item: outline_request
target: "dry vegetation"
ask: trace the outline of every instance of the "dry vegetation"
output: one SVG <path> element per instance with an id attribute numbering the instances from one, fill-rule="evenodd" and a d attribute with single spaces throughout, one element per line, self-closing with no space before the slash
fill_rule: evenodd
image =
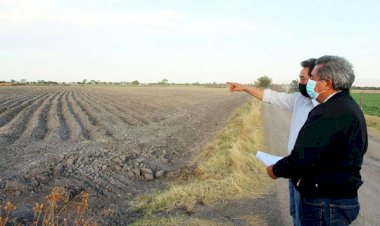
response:
<path id="1" fill-rule="evenodd" d="M 373 116 L 367 115 L 365 115 L 367 126 L 368 126 L 375 128 L 379 133 L 380 131 L 380 117 Z"/>
<path id="2" fill-rule="evenodd" d="M 207 206 L 212 206 L 230 200 L 258 197 L 271 191 L 269 179 L 266 175 L 264 167 L 256 160 L 255 155 L 256 151 L 266 149 L 263 136 L 261 114 L 261 108 L 259 102 L 253 102 L 239 111 L 229 123 L 225 129 L 221 131 L 214 141 L 203 150 L 199 155 L 194 158 L 188 171 L 186 172 L 166 190 L 151 194 L 142 195 L 135 200 L 134 207 L 145 209 L 145 218 L 135 223 L 135 225 L 150 225 L 153 221 L 159 225 L 229 225 L 229 222 L 214 222 L 208 219 L 207 222 L 200 219 L 190 217 L 186 215 L 182 217 L 172 216 L 173 210 L 180 209 L 187 213 L 193 213 L 198 205 Z M 261 225 L 262 221 L 258 218 L 253 216 L 247 217 L 246 223 L 250 225 Z M 167 214 L 166 218 L 160 216 L 163 212 Z"/>
<path id="3" fill-rule="evenodd" d="M 57 187 L 52 190 L 50 194 L 46 196 L 44 203 L 40 204 L 36 203 L 32 210 L 34 214 L 33 222 L 29 222 L 36 226 L 58 226 L 62 225 L 67 226 L 67 225 L 82 226 L 95 226 L 94 220 L 86 219 L 87 215 L 86 211 L 88 208 L 88 204 L 89 194 L 85 192 L 80 193 L 78 196 L 70 198 L 70 194 L 68 194 L 63 187 Z M 16 206 L 9 201 L 3 208 L 0 204 L 0 226 L 7 226 L 9 221 L 13 224 L 21 225 L 21 223 L 17 222 L 15 218 L 10 218 L 11 212 L 16 210 Z"/>
<path id="4" fill-rule="evenodd" d="M 89 204 L 91 213 L 103 217 L 98 224 L 129 224 L 140 214 L 129 213 L 128 201 L 140 194 L 155 189 L 164 187 L 180 175 L 180 170 L 209 140 L 219 130 L 224 127 L 231 113 L 249 99 L 247 95 L 232 95 L 225 89 L 212 89 L 188 87 L 107 88 L 65 87 L 31 87 L 1 87 L 0 92 L 0 154 L 0 203 L 5 203 L 10 199 L 17 207 L 14 216 L 25 222 L 32 222 L 31 213 L 26 207 L 42 200 L 54 187 L 61 186 L 74 197 L 86 191 L 92 198 Z M 208 175 L 199 168 L 199 174 Z"/>
<path id="5" fill-rule="evenodd" d="M 200 217 L 192 216 L 199 206 L 206 208 L 233 200 L 255 198 L 271 192 L 272 188 L 269 184 L 270 179 L 266 176 L 265 169 L 255 158 L 256 151 L 266 149 L 264 141 L 261 114 L 261 106 L 259 102 L 253 101 L 239 110 L 228 123 L 226 127 L 217 134 L 213 141 L 192 158 L 176 177 L 171 178 L 171 185 L 164 189 L 158 189 L 139 196 L 129 203 L 132 212 L 142 212 L 133 225 L 233 225 L 231 221 L 220 219 L 207 219 Z M 33 225 L 94 225 L 97 219 L 91 218 L 85 211 L 89 204 L 88 199 L 90 195 L 86 192 L 82 192 L 70 198 L 70 193 L 64 188 L 56 188 L 46 197 L 46 201 L 42 204 L 36 203 L 33 209 L 34 216 Z M 260 216 L 245 215 L 241 219 L 249 225 L 266 225 Z M 4 220 L 9 221 L 9 211 L 16 207 L 12 204 L 7 204 Z M 115 210 L 106 210 L 99 211 L 99 215 L 113 215 Z M 179 210 L 185 214 L 181 215 L 173 214 Z M 102 224 L 108 224 L 111 222 L 98 221 Z"/>

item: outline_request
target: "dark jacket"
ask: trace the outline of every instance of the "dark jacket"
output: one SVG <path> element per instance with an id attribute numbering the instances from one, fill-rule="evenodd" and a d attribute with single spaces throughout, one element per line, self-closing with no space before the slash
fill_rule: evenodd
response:
<path id="1" fill-rule="evenodd" d="M 357 104 L 350 95 L 348 91 L 342 91 L 337 93 L 324 103 L 319 104 L 309 113 L 308 118 L 304 125 L 301 129 L 294 147 L 290 155 L 276 163 L 273 168 L 273 173 L 278 177 L 291 178 L 294 185 L 303 197 L 340 199 L 357 197 L 357 191 L 362 183 L 360 171 L 364 155 L 368 146 L 367 128 L 363 113 Z"/>

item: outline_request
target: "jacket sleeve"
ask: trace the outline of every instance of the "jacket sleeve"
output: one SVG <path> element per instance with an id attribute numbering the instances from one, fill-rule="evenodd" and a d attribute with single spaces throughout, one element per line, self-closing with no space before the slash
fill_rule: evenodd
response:
<path id="1" fill-rule="evenodd" d="M 292 112 L 294 111 L 294 106 L 297 98 L 297 94 L 295 93 L 290 94 L 288 93 L 272 91 L 273 90 L 265 89 L 263 95 L 263 102 L 273 104 L 280 107 L 285 110 Z"/>
<path id="2" fill-rule="evenodd" d="M 290 155 L 277 162 L 273 167 L 273 173 L 278 177 L 292 178 L 293 177 L 300 177 L 315 167 L 322 155 L 328 154 L 327 150 L 335 138 L 337 130 L 337 123 L 333 118 L 326 115 L 322 115 L 314 114 L 313 116 L 309 116 L 308 120 L 307 120 L 299 133 L 295 146 Z"/>

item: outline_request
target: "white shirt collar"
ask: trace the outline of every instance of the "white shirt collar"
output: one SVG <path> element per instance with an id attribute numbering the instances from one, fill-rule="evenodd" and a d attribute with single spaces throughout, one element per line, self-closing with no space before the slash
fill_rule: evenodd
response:
<path id="1" fill-rule="evenodd" d="M 323 103 L 324 103 L 328 100 L 333 96 L 338 93 L 342 91 L 340 90 L 336 92 L 327 97 Z"/>

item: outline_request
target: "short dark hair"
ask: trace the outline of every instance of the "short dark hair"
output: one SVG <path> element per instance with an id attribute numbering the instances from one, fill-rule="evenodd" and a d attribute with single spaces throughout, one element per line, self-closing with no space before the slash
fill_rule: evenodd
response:
<path id="1" fill-rule="evenodd" d="M 316 64 L 316 60 L 318 59 L 312 58 L 305 60 L 300 63 L 303 68 L 304 68 L 308 67 L 309 69 L 309 73 L 308 73 L 311 78 L 312 74 L 311 73 L 314 68 Z"/>

